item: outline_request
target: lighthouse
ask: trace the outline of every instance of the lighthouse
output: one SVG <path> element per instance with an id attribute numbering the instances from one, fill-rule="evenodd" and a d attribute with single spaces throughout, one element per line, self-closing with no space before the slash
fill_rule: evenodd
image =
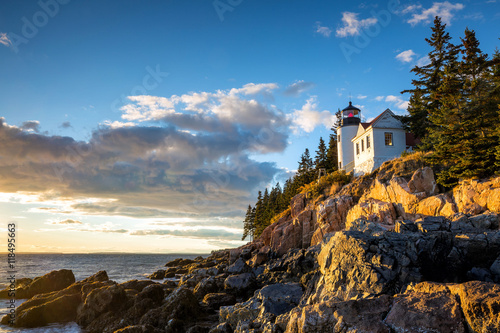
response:
<path id="1" fill-rule="evenodd" d="M 354 152 L 352 140 L 356 136 L 361 119 L 361 110 L 353 105 L 351 101 L 350 101 L 348 106 L 341 111 L 341 123 L 337 133 L 337 143 L 338 153 L 339 169 L 348 172 L 354 169 Z"/>

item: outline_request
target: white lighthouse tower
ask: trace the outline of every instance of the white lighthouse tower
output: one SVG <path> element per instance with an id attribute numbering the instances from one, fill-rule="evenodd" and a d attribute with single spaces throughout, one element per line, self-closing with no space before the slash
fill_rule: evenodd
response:
<path id="1" fill-rule="evenodd" d="M 352 139 L 356 136 L 361 119 L 361 110 L 352 105 L 351 100 L 348 106 L 341 111 L 341 123 L 337 133 L 337 143 L 338 153 L 339 169 L 348 172 L 354 169 L 354 149 Z"/>

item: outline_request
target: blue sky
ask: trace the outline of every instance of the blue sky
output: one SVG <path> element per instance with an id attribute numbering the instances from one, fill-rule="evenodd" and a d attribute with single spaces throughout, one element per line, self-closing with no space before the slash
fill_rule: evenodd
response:
<path id="1" fill-rule="evenodd" d="M 255 200 L 256 192 L 276 180 L 283 180 L 296 168 L 298 159 L 306 147 L 315 150 L 320 136 L 327 139 L 336 109 L 346 107 L 350 97 L 368 121 L 387 108 L 404 115 L 409 97 L 399 92 L 411 87 L 411 67 L 425 63 L 429 50 L 424 39 L 429 36 L 434 15 L 441 16 L 456 44 L 466 27 L 475 30 L 483 51 L 491 55 L 499 44 L 500 4 L 496 1 L 426 2 L 387 1 L 368 2 L 220 0 L 212 1 L 104 1 L 46 0 L 38 1 L 3 1 L 0 6 L 0 107 L 2 120 L 0 130 L 0 204 L 2 221 L 15 221 L 20 227 L 19 251 L 93 252 L 98 251 L 157 252 L 200 252 L 240 245 L 242 215 L 247 205 Z"/>

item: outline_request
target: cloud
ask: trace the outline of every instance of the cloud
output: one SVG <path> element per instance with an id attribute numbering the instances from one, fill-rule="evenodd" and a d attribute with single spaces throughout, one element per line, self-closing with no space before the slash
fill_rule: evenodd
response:
<path id="1" fill-rule="evenodd" d="M 369 96 L 359 94 L 355 97 L 358 99 L 365 99 Z"/>
<path id="2" fill-rule="evenodd" d="M 204 239 L 233 240 L 240 240 L 241 238 L 242 230 L 238 229 L 229 230 L 220 228 L 187 228 L 185 229 L 163 229 L 143 230 L 139 230 L 130 232 L 130 235 L 139 236 L 146 236 L 150 235 L 163 236 L 173 236 L 180 237 L 197 238 Z"/>
<path id="3" fill-rule="evenodd" d="M 400 53 L 396 56 L 396 59 L 404 63 L 408 63 L 413 61 L 415 55 L 416 55 L 413 50 L 409 49 Z"/>
<path id="4" fill-rule="evenodd" d="M 355 36 L 360 34 L 362 29 L 367 28 L 377 23 L 377 18 L 370 18 L 358 20 L 358 13 L 348 12 L 342 12 L 342 19 L 343 26 L 336 30 L 336 37 L 342 37 Z"/>
<path id="5" fill-rule="evenodd" d="M 416 65 L 420 67 L 430 64 L 430 58 L 427 56 L 425 56 L 419 59 L 418 60 L 416 64 Z"/>
<path id="6" fill-rule="evenodd" d="M 1 33 L 0 31 L 0 44 L 4 45 L 8 47 L 10 47 L 12 45 L 12 41 L 9 38 L 7 34 L 8 33 Z"/>
<path id="7" fill-rule="evenodd" d="M 302 80 L 296 82 L 291 84 L 285 89 L 284 94 L 287 96 L 292 96 L 297 97 L 304 92 L 314 87 L 316 85 L 312 82 L 305 82 Z"/>
<path id="8" fill-rule="evenodd" d="M 397 96 L 392 95 L 388 95 L 387 97 L 386 95 L 385 101 L 388 102 L 393 103 L 399 109 L 403 110 L 407 110 L 409 101 L 405 101 L 401 98 Z"/>
<path id="9" fill-rule="evenodd" d="M 65 201 L 64 205 L 41 207 L 39 212 L 61 214 L 114 215 L 147 218 L 185 216 L 230 216 L 234 219 L 237 211 L 244 213 L 246 203 L 252 200 L 251 192 L 257 187 L 269 183 L 280 170 L 274 163 L 259 161 L 250 156 L 283 151 L 287 147 L 291 121 L 284 113 L 260 100 L 279 87 L 274 84 L 249 84 L 242 87 L 223 91 L 189 93 L 182 96 L 129 96 L 130 103 L 123 107 L 123 118 L 127 122 L 106 122 L 92 131 L 87 141 L 78 141 L 71 137 L 42 134 L 7 124 L 4 118 L 0 118 L 0 191 L 7 193 L 24 192 L 39 196 L 41 200 Z M 78 198 L 96 198 L 95 202 L 74 201 Z M 129 115 L 135 120 L 126 120 Z M 36 128 L 32 122 L 28 127 Z"/>
<path id="10" fill-rule="evenodd" d="M 59 127 L 67 129 L 67 128 L 71 128 L 72 126 L 70 122 L 68 121 L 66 121 L 62 123 Z"/>
<path id="11" fill-rule="evenodd" d="M 420 5 L 408 5 L 400 11 L 399 10 L 398 14 L 405 14 L 412 13 L 422 8 L 422 6 Z"/>
<path id="12" fill-rule="evenodd" d="M 327 38 L 330 37 L 331 33 L 332 33 L 332 29 L 326 26 L 322 26 L 321 23 L 322 22 L 316 22 L 316 33 L 318 33 L 322 35 Z"/>
<path id="13" fill-rule="evenodd" d="M 23 122 L 20 128 L 25 131 L 28 131 L 39 132 L 40 125 L 39 121 L 35 121 L 27 121 Z"/>
<path id="14" fill-rule="evenodd" d="M 376 99 L 374 100 L 378 101 L 382 101 L 384 98 L 384 96 L 378 96 L 374 98 Z"/>
<path id="15" fill-rule="evenodd" d="M 414 26 L 420 23 L 428 23 L 432 21 L 438 15 L 442 20 L 442 21 L 448 25 L 450 25 L 452 20 L 454 16 L 454 12 L 461 10 L 466 6 L 460 3 L 453 4 L 447 1 L 444 2 L 434 2 L 432 6 L 428 9 L 414 8 L 420 12 L 412 14 L 412 16 L 407 22 L 413 26 Z"/>
<path id="16" fill-rule="evenodd" d="M 65 219 L 67 220 L 59 221 L 52 221 L 51 224 L 62 225 L 69 225 L 80 224 L 84 224 L 80 221 L 71 219 Z"/>
<path id="17" fill-rule="evenodd" d="M 328 129 L 334 124 L 335 120 L 335 116 L 331 112 L 326 110 L 322 111 L 317 110 L 318 106 L 315 97 L 311 97 L 305 103 L 300 110 L 295 110 L 291 116 L 293 124 L 292 128 L 295 133 L 297 133 L 301 130 L 307 133 L 314 131 L 318 126 L 322 125 Z"/>

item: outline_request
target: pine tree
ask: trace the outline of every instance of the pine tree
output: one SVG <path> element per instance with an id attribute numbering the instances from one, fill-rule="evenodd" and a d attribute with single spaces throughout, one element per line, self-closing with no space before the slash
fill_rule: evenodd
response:
<path id="1" fill-rule="evenodd" d="M 450 63 L 456 62 L 458 57 L 459 47 L 454 45 L 450 42 L 451 38 L 448 32 L 445 31 L 446 24 L 443 24 L 440 18 L 436 16 L 434 22 L 432 29 L 432 37 L 425 39 L 432 48 L 428 55 L 430 63 L 421 67 L 416 66 L 410 71 L 416 74 L 417 78 L 412 80 L 414 88 L 401 92 L 404 93 L 411 93 L 408 109 L 409 117 L 409 130 L 424 142 L 424 148 L 431 148 L 434 143 L 432 140 L 427 140 L 427 136 L 434 125 L 429 118 L 431 116 L 439 110 L 442 104 L 442 95 L 440 95 L 440 89 L 443 83 L 444 72 L 446 68 L 450 68 Z"/>
<path id="2" fill-rule="evenodd" d="M 488 56 L 480 50 L 479 43 L 473 30 L 465 29 L 465 36 L 462 40 L 463 47 L 462 52 L 463 56 L 460 62 L 450 60 L 444 69 L 442 77 L 442 83 L 438 90 L 441 106 L 428 119 L 435 125 L 430 129 L 429 137 L 434 144 L 433 161 L 444 162 L 449 166 L 438 175 L 437 181 L 441 184 L 448 186 L 454 186 L 460 178 L 487 177 L 495 171 L 495 148 L 498 144 L 497 123 L 492 120 L 497 118 L 497 106 L 491 92 L 494 88 L 492 69 Z"/>
<path id="3" fill-rule="evenodd" d="M 304 152 L 301 156 L 301 159 L 299 163 L 298 170 L 296 177 L 295 182 L 297 182 L 299 187 L 312 181 L 314 177 L 313 168 L 314 164 L 309 152 L 308 148 L 306 148 Z"/>
<path id="4" fill-rule="evenodd" d="M 251 239 L 252 239 L 253 235 L 253 230 L 255 229 L 254 222 L 252 219 L 252 213 L 253 209 L 251 205 L 249 205 L 247 209 L 247 210 L 243 224 L 244 224 L 243 232 L 242 241 L 250 235 Z"/>
<path id="5" fill-rule="evenodd" d="M 320 138 L 318 148 L 314 162 L 315 168 L 317 172 L 322 168 L 326 169 L 327 165 L 327 149 L 324 141 L 321 136 Z"/>
<path id="6" fill-rule="evenodd" d="M 263 203 L 262 192 L 263 191 L 259 191 L 258 194 L 257 201 L 255 205 L 255 223 L 254 221 L 255 229 L 255 236 L 258 236 L 263 230 L 262 226 L 264 222 L 265 207 Z"/>
<path id="7" fill-rule="evenodd" d="M 338 158 L 337 135 L 338 127 L 340 127 L 341 118 L 341 112 L 340 110 L 336 113 L 337 119 L 336 123 L 332 126 L 331 130 L 332 132 L 329 137 L 329 141 L 326 160 L 326 168 L 327 174 L 338 170 Z"/>

